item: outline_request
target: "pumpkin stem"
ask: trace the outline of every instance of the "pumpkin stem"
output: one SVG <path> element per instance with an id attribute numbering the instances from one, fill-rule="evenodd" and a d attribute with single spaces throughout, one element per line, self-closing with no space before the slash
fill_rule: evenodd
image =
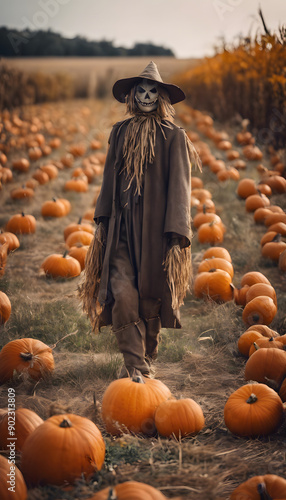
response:
<path id="1" fill-rule="evenodd" d="M 210 268 L 208 272 L 215 272 L 218 270 L 215 268 L 211 268 L 211 270 Z"/>
<path id="2" fill-rule="evenodd" d="M 31 361 L 33 358 L 33 354 L 29 352 L 25 352 L 27 353 L 20 353 L 20 357 L 25 361 Z"/>
<path id="3" fill-rule="evenodd" d="M 69 250 L 65 250 L 63 254 L 63 258 L 66 258 L 67 254 L 68 254 Z"/>
<path id="4" fill-rule="evenodd" d="M 260 319 L 259 314 L 255 313 L 256 314 L 253 314 L 252 318 L 254 322 L 254 324 L 258 323 L 259 319 Z"/>
<path id="5" fill-rule="evenodd" d="M 281 234 L 279 233 L 277 233 L 273 238 L 271 241 L 274 242 L 280 242 L 282 238 Z"/>
<path id="6" fill-rule="evenodd" d="M 82 222 L 82 218 L 80 215 L 78 222 L 79 226 Z"/>
<path id="7" fill-rule="evenodd" d="M 117 498 L 116 492 L 114 488 L 110 488 L 109 491 L 108 495 L 107 500 L 117 500 L 118 496 Z"/>
<path id="8" fill-rule="evenodd" d="M 56 202 L 58 200 L 56 199 L 58 198 L 54 197 L 53 196 L 52 201 Z"/>
<path id="9" fill-rule="evenodd" d="M 257 486 L 257 492 L 259 493 L 260 497 L 261 500 L 272 500 L 272 498 L 269 494 L 266 489 L 266 487 L 265 483 L 259 483 Z"/>
<path id="10" fill-rule="evenodd" d="M 258 344 L 255 342 L 253 344 L 256 350 L 260 349 L 259 348 Z"/>
<path id="11" fill-rule="evenodd" d="M 21 213 L 22 217 L 26 216 L 25 215 L 23 211 Z"/>
<path id="12" fill-rule="evenodd" d="M 136 383 L 140 383 L 143 384 L 145 383 L 140 375 L 136 375 L 132 377 L 132 381 Z"/>
<path id="13" fill-rule="evenodd" d="M 60 424 L 59 423 L 59 427 L 64 428 L 68 428 L 72 427 L 72 423 L 71 422 L 68 418 L 64 418 Z"/>
<path id="14" fill-rule="evenodd" d="M 248 404 L 252 404 L 256 402 L 258 399 L 257 397 L 253 392 L 246 401 Z"/>

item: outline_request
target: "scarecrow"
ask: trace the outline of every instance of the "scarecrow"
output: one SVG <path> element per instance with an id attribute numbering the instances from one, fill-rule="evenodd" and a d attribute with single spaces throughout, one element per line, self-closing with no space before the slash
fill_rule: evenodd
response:
<path id="1" fill-rule="evenodd" d="M 199 165 L 199 158 L 184 130 L 173 123 L 174 109 L 172 105 L 183 100 L 186 96 L 178 86 L 163 82 L 155 63 L 151 61 L 139 76 L 117 80 L 113 87 L 113 95 L 120 103 L 126 103 L 128 113 L 131 117 L 115 124 L 111 131 L 101 190 L 95 209 L 94 219 L 96 224 L 95 236 L 88 252 L 83 282 L 78 289 L 84 310 L 88 313 L 94 330 L 111 324 L 124 360 L 124 366 L 119 377 L 138 375 L 150 376 L 152 363 L 157 357 L 160 327 L 181 328 L 179 309 L 189 287 L 191 274 L 191 161 Z"/>

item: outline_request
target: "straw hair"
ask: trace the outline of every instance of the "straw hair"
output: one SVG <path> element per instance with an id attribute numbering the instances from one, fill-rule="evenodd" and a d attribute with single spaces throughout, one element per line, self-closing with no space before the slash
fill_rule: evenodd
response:
<path id="1" fill-rule="evenodd" d="M 140 195 L 144 173 L 147 165 L 153 163 L 155 155 L 156 129 L 157 124 L 165 138 L 164 127 L 168 128 L 172 128 L 171 122 L 175 113 L 174 109 L 170 102 L 167 92 L 163 89 L 159 89 L 158 106 L 156 110 L 144 113 L 138 109 L 135 100 L 135 96 L 136 86 L 131 89 L 126 99 L 127 113 L 133 115 L 127 127 L 124 140 L 123 151 L 124 165 L 122 170 L 125 174 L 129 182 L 127 190 L 135 179 L 136 187 L 135 192 Z M 162 122 L 162 120 L 167 120 L 167 122 Z"/>
<path id="2" fill-rule="evenodd" d="M 172 301 L 172 309 L 177 310 L 183 304 L 183 300 L 190 289 L 192 274 L 191 246 L 181 249 L 179 245 L 174 245 L 167 253 L 166 259 L 163 264 L 167 275 L 167 281 L 170 289 Z"/>
<path id="3" fill-rule="evenodd" d="M 104 226 L 101 222 L 96 228 L 94 237 L 89 247 L 86 257 L 82 283 L 78 286 L 78 294 L 82 304 L 83 311 L 86 312 L 91 322 L 92 327 L 94 331 L 98 330 L 99 317 L 102 311 L 102 308 L 97 300 L 99 291 L 105 245 L 106 245 L 106 235 Z"/>

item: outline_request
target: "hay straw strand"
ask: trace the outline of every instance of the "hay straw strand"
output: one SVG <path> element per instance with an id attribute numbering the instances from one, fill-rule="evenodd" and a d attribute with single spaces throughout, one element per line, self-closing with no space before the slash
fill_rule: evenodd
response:
<path id="1" fill-rule="evenodd" d="M 175 245 L 170 249 L 168 250 L 166 258 L 164 262 L 164 268 L 167 274 L 167 281 L 171 292 L 172 302 L 172 307 L 175 311 L 183 304 L 183 300 L 190 286 L 192 275 L 191 247 L 181 249 L 179 245 Z"/>
<path id="2" fill-rule="evenodd" d="M 99 290 L 105 244 L 106 244 L 106 235 L 104 226 L 101 222 L 96 228 L 93 240 L 88 250 L 86 257 L 84 274 L 82 283 L 78 286 L 78 294 L 81 301 L 83 310 L 87 313 L 91 322 L 93 330 L 97 331 L 98 327 L 99 317 L 102 309 L 97 300 Z"/>

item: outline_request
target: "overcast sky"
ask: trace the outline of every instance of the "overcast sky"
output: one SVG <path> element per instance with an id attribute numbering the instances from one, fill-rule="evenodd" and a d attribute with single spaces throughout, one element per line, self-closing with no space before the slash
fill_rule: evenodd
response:
<path id="1" fill-rule="evenodd" d="M 247 35 L 250 30 L 253 34 L 262 27 L 257 13 L 260 4 L 269 29 L 274 30 L 280 25 L 286 24 L 286 0 L 0 0 L 0 26 L 6 26 L 12 28 L 51 29 L 65 36 L 70 37 L 81 35 L 91 40 L 112 40 L 116 46 L 121 45 L 128 47 L 132 46 L 135 42 L 152 42 L 172 49 L 178 58 L 199 57 L 213 54 L 213 47 L 222 35 L 228 42 L 240 34 Z"/>

